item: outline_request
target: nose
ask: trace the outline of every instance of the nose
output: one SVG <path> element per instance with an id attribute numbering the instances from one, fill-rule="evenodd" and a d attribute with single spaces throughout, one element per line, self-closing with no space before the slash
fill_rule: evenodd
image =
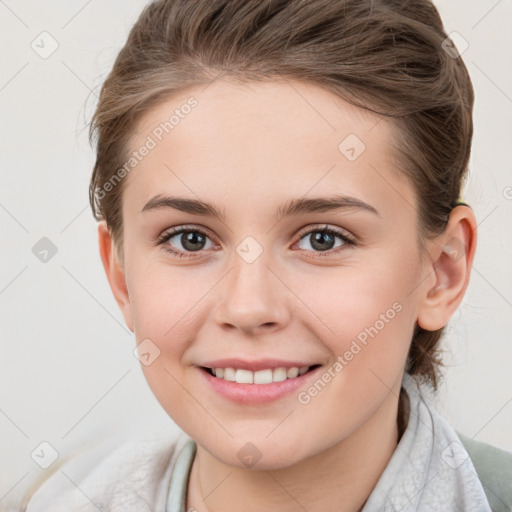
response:
<path id="1" fill-rule="evenodd" d="M 245 261 L 236 254 L 233 268 L 222 282 L 218 292 L 218 300 L 215 310 L 215 320 L 224 330 L 233 330 L 237 329 L 246 334 L 252 335 L 275 331 L 283 328 L 290 321 L 290 295 L 289 291 L 280 278 L 276 276 L 277 272 L 272 269 L 270 263 L 263 255 L 251 263 Z"/>

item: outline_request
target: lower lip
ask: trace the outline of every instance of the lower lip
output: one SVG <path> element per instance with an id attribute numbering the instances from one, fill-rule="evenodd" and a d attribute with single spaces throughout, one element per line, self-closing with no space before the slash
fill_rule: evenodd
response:
<path id="1" fill-rule="evenodd" d="M 203 377 L 214 390 L 221 395 L 237 403 L 244 404 L 260 404 L 272 402 L 296 390 L 319 371 L 322 367 L 320 366 L 300 376 L 280 382 L 275 382 L 267 384 L 243 384 L 218 378 L 211 375 L 204 369 L 198 368 Z"/>

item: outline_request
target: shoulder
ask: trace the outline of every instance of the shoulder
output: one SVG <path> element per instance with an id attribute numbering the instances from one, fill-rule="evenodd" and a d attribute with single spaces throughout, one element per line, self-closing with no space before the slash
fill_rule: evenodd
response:
<path id="1" fill-rule="evenodd" d="M 504 450 L 484 442 L 477 441 L 457 431 L 457 434 L 466 449 L 473 464 L 484 489 L 493 512 L 508 512 L 512 511 L 512 452 Z"/>
<path id="2" fill-rule="evenodd" d="M 74 510 L 79 510 L 84 512 L 102 510 L 136 510 L 145 511 L 163 509 L 174 464 L 181 449 L 190 438 L 183 431 L 169 438 L 145 439 L 135 438 L 121 442 L 111 439 L 104 441 L 64 462 L 42 483 L 28 500 L 23 512 L 56 512 Z"/>

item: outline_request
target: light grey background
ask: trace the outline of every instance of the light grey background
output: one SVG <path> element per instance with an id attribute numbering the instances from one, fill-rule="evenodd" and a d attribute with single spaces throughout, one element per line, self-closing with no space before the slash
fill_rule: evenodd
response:
<path id="1" fill-rule="evenodd" d="M 56 0 L 44 2 L 0 0 L 0 29 L 2 64 L 0 71 L 1 151 L 0 224 L 1 228 L 0 307 L 1 322 L 0 419 L 1 442 L 0 477 L 0 505 L 15 497 L 44 472 L 29 455 L 46 440 L 63 456 L 91 441 L 118 433 L 128 436 L 152 426 L 156 433 L 176 428 L 152 395 L 133 354 L 134 339 L 124 322 L 109 288 L 98 253 L 96 225 L 88 205 L 88 185 L 94 157 L 87 141 L 87 127 L 101 85 L 137 16 L 146 2 L 142 0 Z M 439 408 L 456 428 L 470 436 L 512 451 L 512 227 L 512 165 L 509 159 L 512 129 L 512 2 L 508 0 L 445 0 L 437 2 L 448 32 L 457 31 L 470 45 L 463 55 L 476 90 L 475 130 L 470 179 L 464 195 L 475 211 L 478 221 L 478 247 L 471 281 L 463 303 L 453 318 L 445 342 L 446 377 L 439 394 Z M 42 237 L 50 238 L 58 252 L 44 264 L 31 251 Z M 40 52 L 51 50 L 52 41 L 40 33 L 47 30 L 59 48 L 45 60 L 30 46 L 34 40 Z"/>

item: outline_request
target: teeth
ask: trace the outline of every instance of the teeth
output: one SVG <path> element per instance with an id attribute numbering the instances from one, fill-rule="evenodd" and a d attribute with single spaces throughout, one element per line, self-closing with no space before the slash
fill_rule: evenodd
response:
<path id="1" fill-rule="evenodd" d="M 227 368 L 225 369 L 224 370 L 224 377 L 223 375 L 224 380 L 231 381 L 235 381 L 235 370 L 232 368 Z"/>
<path id="2" fill-rule="evenodd" d="M 298 376 L 300 369 L 296 367 L 291 367 L 293 368 L 288 369 L 286 373 L 288 379 L 289 378 L 294 378 Z M 308 368 L 309 367 L 305 367 L 307 371 Z"/>
<path id="3" fill-rule="evenodd" d="M 269 384 L 273 382 L 279 382 L 302 375 L 308 371 L 309 366 L 305 366 L 303 367 L 294 367 L 287 369 L 283 367 L 280 367 L 272 369 L 266 369 L 253 372 L 245 369 L 223 368 L 219 368 L 211 369 L 217 378 L 221 378 L 225 380 L 245 384 Z"/>
<path id="4" fill-rule="evenodd" d="M 265 369 L 267 370 L 262 370 L 254 372 L 254 375 L 253 380 L 255 384 L 264 384 L 271 383 L 273 380 L 273 371 L 270 369 Z"/>
<path id="5" fill-rule="evenodd" d="M 247 384 L 251 384 L 253 383 L 254 373 L 251 371 L 242 369 L 238 369 L 235 373 L 235 381 L 238 383 Z"/>

